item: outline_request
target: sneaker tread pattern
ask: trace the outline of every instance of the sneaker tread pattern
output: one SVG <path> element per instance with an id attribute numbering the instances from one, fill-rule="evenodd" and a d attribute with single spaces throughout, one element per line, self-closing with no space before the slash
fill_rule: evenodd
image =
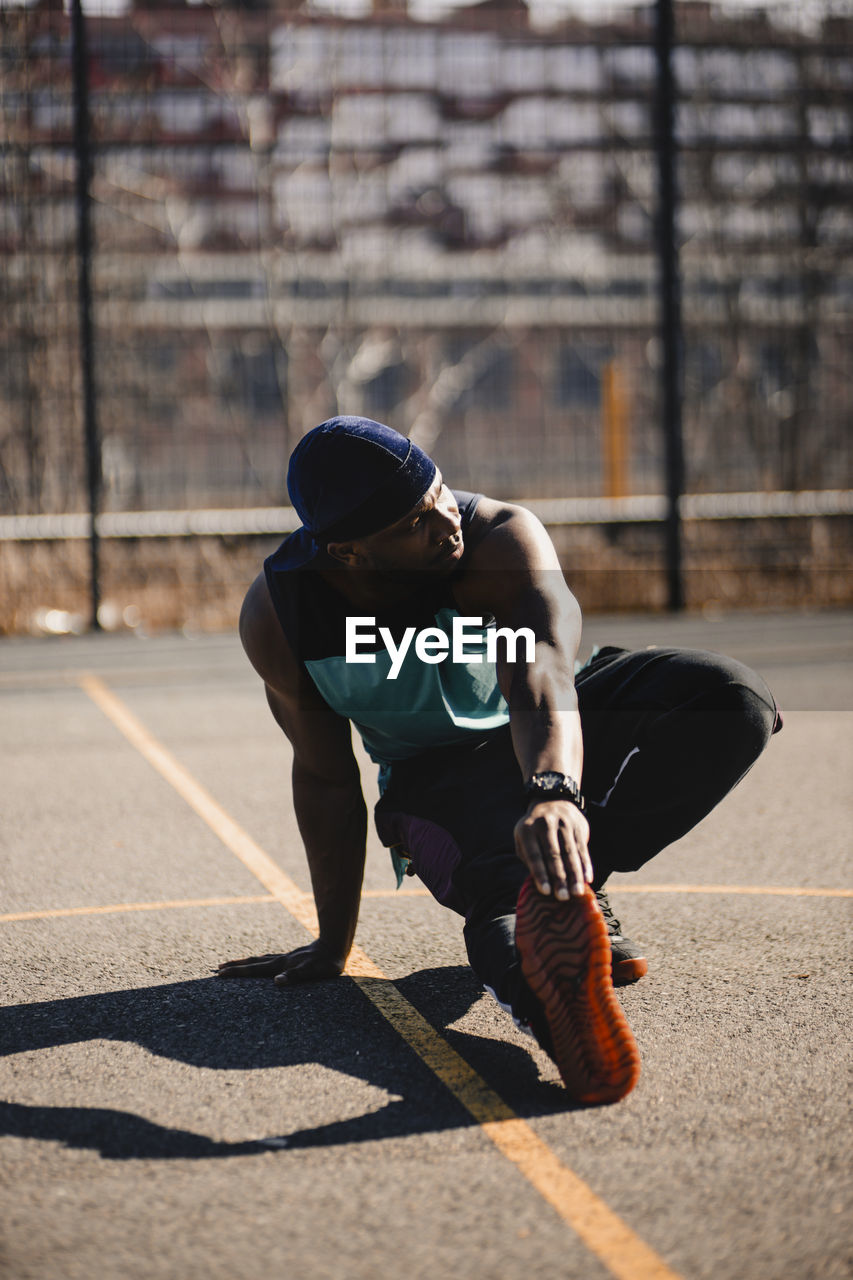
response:
<path id="1" fill-rule="evenodd" d="M 516 936 L 524 977 L 543 1008 L 553 1042 L 553 1055 L 568 1093 L 579 1102 L 597 1104 L 619 1101 L 635 1086 L 640 1074 L 639 1050 L 612 986 L 610 941 L 602 914 L 591 891 L 565 902 L 539 893 L 530 879 L 523 885 L 518 902 Z"/>

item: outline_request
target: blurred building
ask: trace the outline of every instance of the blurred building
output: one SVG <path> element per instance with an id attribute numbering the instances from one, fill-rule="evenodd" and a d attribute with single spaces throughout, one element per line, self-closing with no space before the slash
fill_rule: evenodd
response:
<path id="1" fill-rule="evenodd" d="M 535 30 L 521 0 L 487 0 L 430 25 L 381 5 L 368 21 L 309 16 L 297 7 L 138 6 L 120 18 L 89 20 L 98 381 L 107 507 L 273 505 L 283 501 L 286 458 L 303 431 L 335 411 L 366 412 L 416 435 L 456 483 L 516 498 L 661 492 L 661 446 L 657 393 L 654 105 L 655 68 L 650 5 L 617 22 Z M 732 19 L 706 3 L 678 7 L 675 69 L 678 86 L 688 488 L 691 492 L 851 487 L 852 481 L 853 331 L 853 22 L 834 19 L 811 37 L 774 26 L 769 16 Z M 73 117 L 69 19 L 48 2 L 2 12 L 2 89 L 0 503 L 11 512 L 84 508 L 77 385 Z"/>

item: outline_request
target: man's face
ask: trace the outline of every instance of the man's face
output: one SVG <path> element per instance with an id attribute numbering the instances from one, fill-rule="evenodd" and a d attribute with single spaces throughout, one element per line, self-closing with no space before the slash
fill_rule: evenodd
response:
<path id="1" fill-rule="evenodd" d="M 360 558 L 361 566 L 382 573 L 394 575 L 421 571 L 441 576 L 451 573 L 463 554 L 460 513 L 452 494 L 438 471 L 433 484 L 418 504 L 403 518 L 387 528 L 353 543 Z"/>

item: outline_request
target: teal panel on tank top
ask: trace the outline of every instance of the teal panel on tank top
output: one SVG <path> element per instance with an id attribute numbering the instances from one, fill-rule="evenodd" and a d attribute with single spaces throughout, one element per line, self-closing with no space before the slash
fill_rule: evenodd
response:
<path id="1" fill-rule="evenodd" d="M 430 748 L 464 740 L 468 736 L 497 728 L 509 722 L 508 708 L 498 686 L 495 664 L 486 660 L 486 628 L 466 628 L 465 654 L 473 660 L 454 664 L 449 654 L 441 663 L 427 664 L 417 657 L 413 640 L 395 680 L 387 679 L 391 666 L 391 656 L 385 648 L 375 654 L 375 663 L 347 663 L 344 654 L 305 661 L 305 667 L 327 704 L 354 723 L 371 758 L 381 764 L 409 757 Z M 456 609 L 442 608 L 435 615 L 435 625 L 451 639 L 452 619 L 459 615 Z"/>

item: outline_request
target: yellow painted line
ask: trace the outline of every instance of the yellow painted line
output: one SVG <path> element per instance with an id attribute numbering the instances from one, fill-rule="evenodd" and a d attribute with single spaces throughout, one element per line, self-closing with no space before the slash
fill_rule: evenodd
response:
<path id="1" fill-rule="evenodd" d="M 251 905 L 280 902 L 279 898 L 271 894 L 259 895 L 228 896 L 156 902 L 128 903 L 35 910 L 0 914 L 0 923 L 131 912 L 156 911 L 239 905 Z M 611 891 L 640 894 L 665 893 L 683 893 L 734 894 L 846 898 L 853 897 L 853 890 L 805 888 L 713 885 L 699 886 L 672 884 L 649 886 L 611 886 Z M 398 889 L 364 889 L 362 899 L 378 899 L 408 897 L 427 898 L 431 896 L 426 888 L 404 888 Z"/>
<path id="2" fill-rule="evenodd" d="M 412 897 L 430 897 L 432 896 L 425 887 L 402 887 L 399 889 L 394 888 L 374 889 L 362 889 L 362 898 L 376 899 L 387 898 Z"/>
<path id="3" fill-rule="evenodd" d="M 796 887 L 717 885 L 668 884 L 652 885 L 620 884 L 608 883 L 608 893 L 654 894 L 736 894 L 758 896 L 803 896 L 829 898 L 853 898 L 853 889 Z M 404 896 L 421 897 L 430 895 L 426 888 L 396 889 L 363 890 L 362 898 L 390 898 Z"/>
<path id="4" fill-rule="evenodd" d="M 134 903 L 126 903 L 34 910 L 0 914 L 0 923 L 131 912 L 156 911 L 238 905 L 273 903 L 280 904 L 278 898 L 271 894 L 258 895 L 248 895 Z M 364 890 L 362 897 L 419 896 L 430 896 L 427 889 L 403 889 L 399 890 Z"/>
<path id="5" fill-rule="evenodd" d="M 663 884 L 653 885 L 625 885 L 619 884 L 608 884 L 608 892 L 620 893 L 655 894 L 727 894 L 757 896 L 779 896 L 844 898 L 853 897 L 853 889 L 834 888 L 718 885 Z"/>
<path id="6" fill-rule="evenodd" d="M 80 686 L 128 740 L 265 887 L 294 917 L 310 931 L 316 933 L 317 921 L 312 897 L 301 890 L 251 838 L 173 756 L 160 745 L 116 695 L 112 692 L 93 674 L 80 677 Z"/>
<path id="7" fill-rule="evenodd" d="M 154 902 L 85 906 L 70 908 L 61 908 L 0 914 L 0 923 L 57 918 L 132 912 L 169 910 L 191 908 L 268 903 L 277 902 L 276 897 L 269 895 L 254 895 L 250 896 L 234 896 Z"/>
<path id="8" fill-rule="evenodd" d="M 618 1280 L 679 1280 L 678 1276 L 579 1177 L 559 1161 L 558 1157 L 451 1046 L 414 1007 L 363 950 L 355 946 L 350 956 L 346 970 L 370 1001 L 464 1107 L 490 1139 Z M 308 898 L 270 859 L 99 679 L 88 674 L 79 683 L 112 722 L 294 917 L 316 936 L 318 921 Z"/>

